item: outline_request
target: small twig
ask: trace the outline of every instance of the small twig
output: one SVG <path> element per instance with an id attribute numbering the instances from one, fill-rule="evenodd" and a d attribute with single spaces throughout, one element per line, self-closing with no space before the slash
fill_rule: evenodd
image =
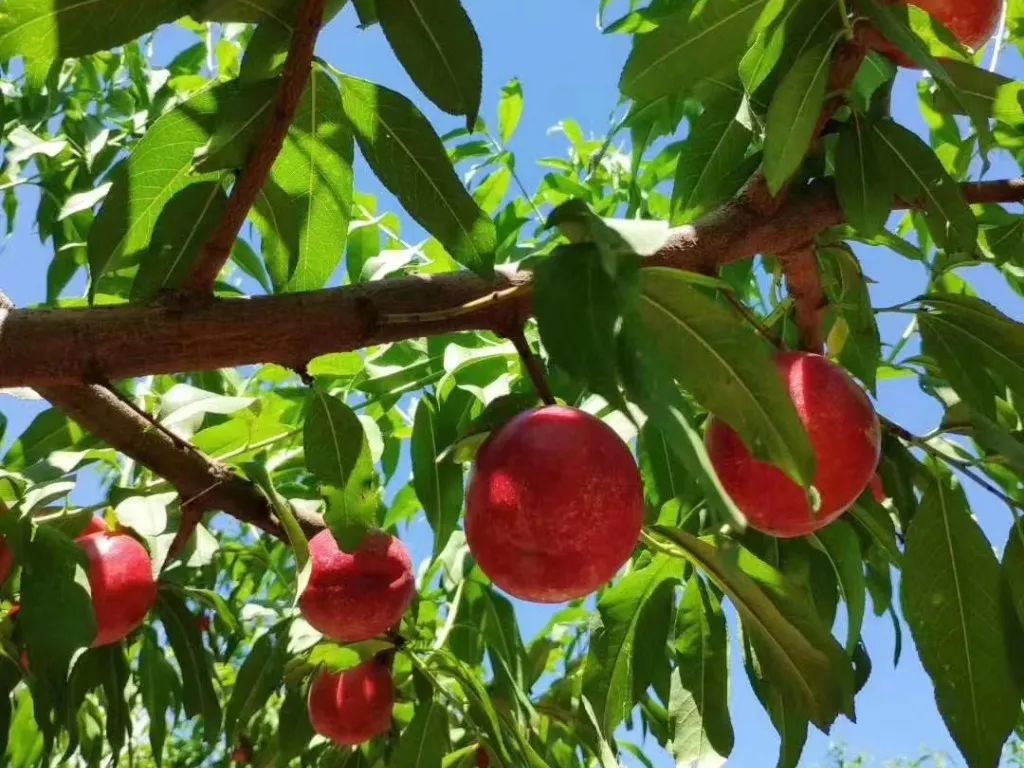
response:
<path id="1" fill-rule="evenodd" d="M 1024 511 L 1024 504 L 1014 499 L 975 470 L 971 464 L 955 458 L 931 445 L 927 438 L 918 436 L 884 416 L 879 416 L 880 420 L 886 430 L 901 440 L 912 446 L 919 448 L 934 458 L 942 461 L 974 482 L 985 490 L 998 498 L 1013 511 Z"/>
<path id="2" fill-rule="evenodd" d="M 803 247 L 779 257 L 786 280 L 788 291 L 793 299 L 797 325 L 799 329 L 803 348 L 808 351 L 820 354 L 824 353 L 824 327 L 826 310 L 829 305 L 823 288 L 817 256 L 813 244 L 809 243 Z"/>
<path id="3" fill-rule="evenodd" d="M 513 343 L 541 400 L 547 405 L 557 405 L 557 400 L 551 388 L 539 359 L 532 350 L 525 336 L 524 329 L 520 326 L 513 332 L 506 334 Z"/>
<path id="4" fill-rule="evenodd" d="M 202 248 L 200 255 L 184 285 L 185 292 L 204 294 L 211 292 L 218 275 L 230 256 L 234 243 L 280 152 L 293 121 L 301 98 L 309 82 L 315 45 L 322 24 L 326 0 L 305 0 L 300 10 L 269 122 L 250 155 L 230 195 L 221 221 Z"/>

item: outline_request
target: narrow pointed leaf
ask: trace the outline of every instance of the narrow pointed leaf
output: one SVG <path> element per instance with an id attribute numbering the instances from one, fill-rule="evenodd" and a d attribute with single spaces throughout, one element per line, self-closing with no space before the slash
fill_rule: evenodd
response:
<path id="1" fill-rule="evenodd" d="M 996 768 L 1002 749 L 1020 714 L 1020 694 L 1014 682 L 1006 636 L 1005 602 L 1001 599 L 1002 577 L 998 562 L 980 527 L 971 517 L 963 491 L 946 474 L 936 475 L 925 493 L 923 501 L 909 528 L 902 574 L 901 596 L 904 616 L 911 629 L 923 665 L 933 681 L 939 710 L 968 764 L 982 768 Z"/>
<path id="2" fill-rule="evenodd" d="M 480 42 L 469 17 L 458 0 L 385 0 L 377 5 L 379 23 L 392 48 L 408 74 L 424 94 L 438 107 L 451 114 L 466 116 L 468 130 L 473 130 L 479 110 L 482 86 L 482 52 Z"/>
<path id="3" fill-rule="evenodd" d="M 438 239 L 456 260 L 484 277 L 491 276 L 497 239 L 494 224 L 475 203 L 455 174 L 442 143 L 425 118 L 408 99 L 394 91 L 357 78 L 341 76 L 343 106 L 362 153 L 378 178 L 398 199 L 411 216 Z"/>

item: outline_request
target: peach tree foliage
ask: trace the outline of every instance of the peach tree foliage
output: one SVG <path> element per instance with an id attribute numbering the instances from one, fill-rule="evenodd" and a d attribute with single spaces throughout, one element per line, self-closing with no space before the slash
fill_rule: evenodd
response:
<path id="1" fill-rule="evenodd" d="M 405 94 L 353 77 L 317 58 L 288 132 L 215 288 L 218 296 L 276 295 L 428 276 L 439 285 L 464 268 L 495 287 L 476 300 L 527 306 L 525 333 L 557 398 L 605 417 L 634 448 L 644 480 L 647 531 L 628 568 L 592 602 L 566 605 L 534 639 L 521 633 L 513 604 L 490 584 L 468 553 L 461 525 L 466 474 L 484 436 L 538 399 L 509 327 L 465 323 L 477 304 L 376 317 L 366 321 L 393 330 L 387 344 L 343 338 L 333 353 L 226 370 L 213 358 L 200 370 L 117 381 L 119 392 L 176 435 L 225 467 L 273 512 L 263 526 L 210 513 L 197 525 L 176 486 L 99 427 L 86 430 L 54 407 L 11 440 L 0 480 L 1 526 L 20 566 L 3 588 L 0 733 L 6 764 L 226 765 L 232 757 L 265 766 L 476 766 L 481 747 L 495 766 L 611 766 L 656 744 L 682 764 L 718 765 L 734 748 L 727 680 L 739 664 L 780 735 L 779 766 L 796 765 L 809 731 L 855 716 L 856 694 L 898 659 L 861 641 L 864 622 L 891 619 L 907 653 L 915 648 L 934 684 L 937 707 L 968 764 L 993 767 L 1021 717 L 1024 531 L 1012 525 L 1024 504 L 1024 446 L 1019 404 L 1024 396 L 1024 328 L 980 297 L 963 268 L 985 263 L 1024 294 L 1024 229 L 1015 197 L 968 186 L 991 155 L 1019 157 L 1024 143 L 1021 84 L 990 71 L 926 14 L 869 0 L 736 0 L 599 3 L 604 34 L 634 36 L 620 83 L 624 116 L 598 138 L 565 121 L 566 153 L 541 160 L 547 174 L 533 192 L 518 183 L 514 145 L 526 95 L 515 80 L 503 88 L 496 116 L 479 114 L 485 52 L 458 0 L 353 0 L 326 34 L 384 34 L 419 91 Z M 172 304 L 229 206 L 228 198 L 274 110 L 299 4 L 274 0 L 167 0 L 157 3 L 9 0 L 0 9 L 3 222 L 9 235 L 18 220 L 36 232 L 50 255 L 44 306 L 60 310 L 163 301 L 188 314 L 191 303 Z M 944 412 L 927 437 L 887 425 L 879 471 L 886 499 L 866 493 L 840 521 L 807 538 L 780 541 L 749 530 L 714 474 L 700 436 L 710 412 L 737 426 L 756 454 L 809 487 L 815 474 L 811 447 L 772 365 L 773 345 L 805 344 L 809 317 L 827 337 L 828 352 L 873 393 L 885 380 L 912 379 Z M 376 527 L 400 534 L 424 520 L 434 539 L 413 606 L 394 636 L 346 647 L 324 641 L 297 617 L 309 526 L 318 513 L 346 550 Z M 160 601 L 143 628 L 122 644 L 88 650 L 95 627 L 73 539 L 96 513 L 142 538 L 160 572 Z M 398 697 L 392 734 L 348 753 L 312 736 L 305 695 L 315 670 L 343 671 L 378 653 L 393 654 Z M 873 244 L 923 267 L 918 298 L 891 310 L 911 322 L 904 340 L 882 344 L 868 283 L 850 243 Z M 918 90 L 928 135 L 916 135 L 891 117 L 894 65 L 861 45 L 863 28 L 878 27 L 928 73 Z M 777 245 L 788 208 L 814 202 L 821 224 L 801 242 L 824 294 L 809 307 Z M 1005 535 L 990 542 L 970 512 L 963 483 L 982 484 Z M 154 29 L 176 23 L 190 40 L 164 68 L 151 62 Z M 388 211 L 353 178 L 356 152 L 402 207 Z M 103 502 L 83 510 L 66 501 L 80 472 L 103 478 Z M 1024 47 L 1024 4 L 1012 0 L 1004 45 Z M 415 105 L 426 100 L 455 118 L 433 126 Z M 718 239 L 687 263 L 692 233 Z M 412 219 L 430 234 L 424 243 L 402 237 Z M 18 215 L 28 187 L 38 189 L 38 207 Z M 853 71 L 831 82 L 852 50 Z M 514 269 L 533 279 L 505 283 Z"/>

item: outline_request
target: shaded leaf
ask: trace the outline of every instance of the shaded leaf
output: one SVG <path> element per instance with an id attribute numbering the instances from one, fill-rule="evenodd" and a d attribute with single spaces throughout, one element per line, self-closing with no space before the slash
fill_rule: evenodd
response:
<path id="1" fill-rule="evenodd" d="M 484 277 L 489 277 L 492 271 L 497 238 L 494 224 L 480 209 L 458 179 L 448 159 L 445 148 L 425 118 L 408 99 L 394 91 L 357 78 L 341 76 L 343 106 L 362 153 L 378 178 L 398 199 L 409 214 L 435 237 L 456 260 Z"/>
<path id="2" fill-rule="evenodd" d="M 434 532 L 434 558 L 443 550 L 457 526 L 463 500 L 463 471 L 451 456 L 441 456 L 444 450 L 452 440 L 453 436 L 440 419 L 436 399 L 426 394 L 421 400 L 415 413 L 410 451 L 413 471 L 413 484 L 428 521 Z"/>
<path id="3" fill-rule="evenodd" d="M 997 766 L 1003 745 L 1020 715 L 1020 696 L 1013 679 L 1005 631 L 1004 603 L 1001 599 L 1002 578 L 998 562 L 980 527 L 970 516 L 965 495 L 952 478 L 937 471 L 925 493 L 922 503 L 909 528 L 902 574 L 901 595 L 904 616 L 911 629 L 923 665 L 934 683 L 937 703 L 946 725 L 969 764 L 981 768 Z"/>
<path id="4" fill-rule="evenodd" d="M 386 0 L 377 5 L 378 21 L 398 59 L 417 86 L 436 106 L 451 114 L 466 116 L 467 130 L 473 130 L 479 110 L 482 86 L 482 52 L 480 42 L 469 17 L 458 0 Z"/>

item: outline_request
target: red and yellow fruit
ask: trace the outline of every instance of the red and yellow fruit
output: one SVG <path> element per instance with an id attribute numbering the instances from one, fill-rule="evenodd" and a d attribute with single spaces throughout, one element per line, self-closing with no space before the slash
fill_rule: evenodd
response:
<path id="1" fill-rule="evenodd" d="M 466 532 L 469 548 L 483 570 L 496 585 L 513 596 L 540 603 L 558 603 L 586 596 L 608 582 L 629 558 L 637 543 L 644 516 L 643 486 L 632 454 L 615 432 L 596 417 L 572 408 L 552 406 L 519 415 L 488 439 L 480 451 L 467 496 Z"/>
<path id="2" fill-rule="evenodd" d="M 395 694 L 391 671 L 386 665 L 375 659 L 342 674 L 322 672 L 311 685 L 308 701 L 310 720 L 315 731 L 341 746 L 355 746 L 369 741 L 387 732 L 391 725 Z"/>
<path id="3" fill-rule="evenodd" d="M 82 536 L 76 540 L 89 559 L 89 580 L 97 625 L 97 635 L 93 643 L 94 648 L 121 641 L 141 625 L 157 600 L 157 585 L 152 572 L 152 564 L 146 549 L 137 541 L 125 533 L 97 532 Z"/>
<path id="4" fill-rule="evenodd" d="M 809 435 L 817 461 L 817 470 L 814 482 L 819 504 L 814 510 L 808 492 L 773 465 L 755 459 L 737 433 L 719 419 L 712 419 L 707 435 L 707 444 L 711 460 L 726 490 L 754 529 L 779 537 L 800 537 L 824 527 L 847 510 L 867 487 L 875 472 L 880 454 L 880 427 L 877 415 L 868 397 L 845 371 L 821 356 L 803 353 L 783 353 L 777 359 L 777 364 L 792 398 L 797 412 Z"/>
<path id="5" fill-rule="evenodd" d="M 326 636 L 343 643 L 359 642 L 377 637 L 396 627 L 412 601 L 415 591 L 415 583 L 410 556 L 402 541 L 383 533 L 374 533 L 366 537 L 360 549 L 353 554 L 342 552 L 330 531 L 324 529 L 310 540 L 311 570 L 309 582 L 300 599 L 300 610 L 307 621 Z"/>

